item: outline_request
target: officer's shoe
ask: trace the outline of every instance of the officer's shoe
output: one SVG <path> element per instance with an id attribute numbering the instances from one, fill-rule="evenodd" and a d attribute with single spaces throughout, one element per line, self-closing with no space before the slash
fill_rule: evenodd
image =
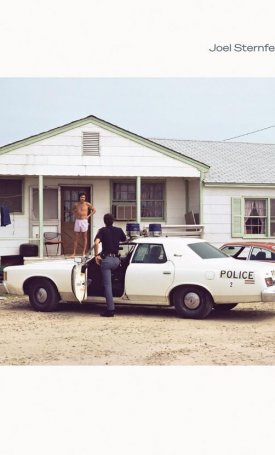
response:
<path id="1" fill-rule="evenodd" d="M 104 311 L 104 312 L 100 314 L 100 316 L 105 317 L 113 317 L 114 315 L 114 311 L 112 310 L 108 310 Z"/>

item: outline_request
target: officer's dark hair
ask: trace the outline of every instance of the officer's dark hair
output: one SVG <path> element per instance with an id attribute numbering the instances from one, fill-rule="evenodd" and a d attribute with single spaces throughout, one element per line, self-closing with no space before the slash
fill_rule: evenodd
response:
<path id="1" fill-rule="evenodd" d="M 112 226 L 112 225 L 114 221 L 113 215 L 110 213 L 106 213 L 108 214 L 105 214 L 103 219 L 106 226 Z"/>

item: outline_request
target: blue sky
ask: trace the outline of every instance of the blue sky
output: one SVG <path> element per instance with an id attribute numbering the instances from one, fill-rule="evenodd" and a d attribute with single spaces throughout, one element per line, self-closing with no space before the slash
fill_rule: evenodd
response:
<path id="1" fill-rule="evenodd" d="M 94 115 L 109 122 L 146 137 L 220 141 L 260 129 L 275 125 L 275 106 L 274 102 L 275 78 L 113 78 L 25 78 L 18 77 L 14 78 L 0 78 L 0 145 L 7 144 L 90 115 Z M 250 134 L 234 140 L 248 142 L 275 143 L 275 127 L 254 134 Z"/>

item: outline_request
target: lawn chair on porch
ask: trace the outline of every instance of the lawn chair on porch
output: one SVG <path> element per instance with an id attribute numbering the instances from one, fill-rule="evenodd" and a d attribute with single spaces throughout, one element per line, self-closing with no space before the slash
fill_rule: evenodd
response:
<path id="1" fill-rule="evenodd" d="M 44 243 L 47 255 L 48 256 L 49 256 L 48 251 L 48 246 L 56 246 L 56 254 L 57 256 L 59 252 L 59 248 L 61 248 L 61 253 L 64 254 L 64 248 L 61 236 L 61 233 L 55 232 L 44 232 Z"/>

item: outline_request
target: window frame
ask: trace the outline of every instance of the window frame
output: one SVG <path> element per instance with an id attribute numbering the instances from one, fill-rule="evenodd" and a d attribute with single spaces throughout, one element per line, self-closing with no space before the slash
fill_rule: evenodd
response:
<path id="1" fill-rule="evenodd" d="M 271 201 L 274 201 L 275 205 L 275 198 L 270 196 L 262 197 L 264 196 L 241 196 L 237 197 L 231 197 L 231 238 L 256 239 L 262 239 L 271 238 L 275 237 L 275 226 L 274 228 L 274 232 L 272 235 L 271 222 L 275 225 L 275 213 L 271 216 Z M 264 218 L 266 224 L 265 233 L 251 233 L 245 232 L 245 219 L 248 217 L 245 213 L 245 203 L 250 200 L 251 201 L 265 201 L 265 214 L 258 217 L 259 218 Z"/>
<path id="2" fill-rule="evenodd" d="M 59 220 L 59 190 L 58 186 L 48 186 L 43 188 L 43 219 L 44 223 L 48 224 L 52 222 L 55 222 Z M 54 218 L 47 217 L 46 210 L 47 209 L 45 199 L 45 193 L 48 191 L 56 191 L 56 209 L 57 213 L 55 214 L 58 215 Z M 32 223 L 38 223 L 39 221 L 39 212 L 37 213 L 38 217 L 35 217 L 34 209 L 34 205 L 39 202 L 39 189 L 37 186 L 34 186 L 30 187 L 30 193 L 31 201 L 30 205 L 31 209 L 31 216 L 30 216 Z M 37 200 L 35 201 L 36 196 Z"/>
<path id="3" fill-rule="evenodd" d="M 268 200 L 265 198 L 250 198 L 244 197 L 244 208 L 243 223 L 244 235 L 248 236 L 253 235 L 262 236 L 266 237 L 269 228 L 268 211 Z M 246 204 L 248 205 L 248 209 L 251 213 L 246 212 Z M 264 209 L 264 213 L 260 214 L 260 209 Z M 263 203 L 263 207 L 260 207 L 261 203 Z M 263 227 L 261 226 L 263 222 Z M 263 229 L 263 232 L 260 231 Z M 255 230 L 255 232 L 252 231 Z"/>
<path id="4" fill-rule="evenodd" d="M 159 221 L 164 221 L 165 219 L 165 214 L 166 194 L 166 183 L 164 180 L 160 180 L 156 181 L 148 180 L 150 181 L 141 181 L 141 219 L 144 221 L 154 219 L 152 220 Z M 157 216 L 142 216 L 142 203 L 145 202 L 151 201 L 148 199 L 144 200 L 142 198 L 142 185 L 145 184 L 150 184 L 148 185 L 157 184 L 161 184 L 162 186 L 162 193 L 163 199 L 161 200 L 156 199 L 152 200 L 154 202 L 156 202 L 161 201 L 162 205 L 162 211 L 163 215 L 161 217 Z"/>
<path id="5" fill-rule="evenodd" d="M 119 181 L 116 179 L 111 181 L 111 207 L 118 206 L 125 206 L 129 205 L 137 207 L 136 181 L 132 179 L 128 179 L 124 181 Z M 142 184 L 162 184 L 162 193 L 163 199 L 161 199 L 163 216 L 162 217 L 156 216 L 147 216 L 145 217 L 141 215 L 141 220 L 145 222 L 149 220 L 158 221 L 166 221 L 166 199 L 167 201 L 166 192 L 166 181 L 162 179 L 152 180 L 141 180 L 141 213 L 142 211 Z M 135 189 L 135 199 L 121 200 L 114 198 L 115 191 L 114 190 L 114 185 L 119 184 L 123 185 L 124 184 L 134 185 Z"/>
<path id="6" fill-rule="evenodd" d="M 145 242 L 147 243 L 138 243 L 138 245 L 134 252 L 131 262 L 133 264 L 139 264 L 154 265 L 163 264 L 167 262 L 168 261 L 164 245 L 161 243 L 157 243 L 151 242 L 153 243 L 149 243 Z M 150 255 L 152 248 L 156 247 L 156 246 L 161 248 L 163 257 L 161 260 L 157 261 L 148 261 L 150 262 L 144 261 L 144 260 L 146 256 Z M 147 251 L 145 253 L 143 256 L 142 260 L 137 260 L 138 255 L 140 250 L 142 251 L 143 249 Z"/>

